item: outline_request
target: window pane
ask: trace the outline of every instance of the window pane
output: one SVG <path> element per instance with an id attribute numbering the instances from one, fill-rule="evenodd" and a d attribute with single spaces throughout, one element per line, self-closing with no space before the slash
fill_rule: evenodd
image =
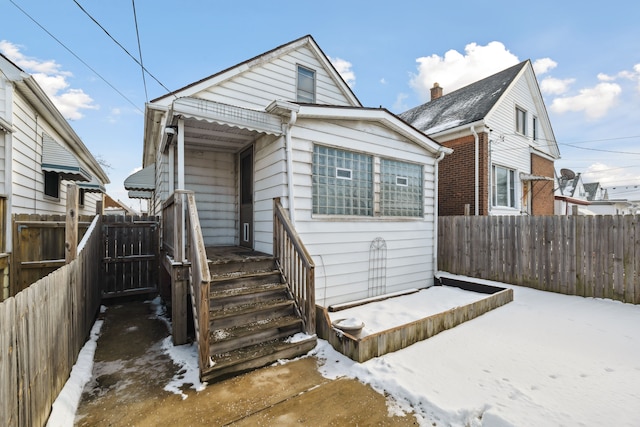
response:
<path id="1" fill-rule="evenodd" d="M 361 154 L 315 145 L 313 160 L 313 213 L 331 215 L 354 215 L 373 216 L 372 168 L 372 157 Z M 346 175 L 350 170 L 350 180 Z"/>
<path id="2" fill-rule="evenodd" d="M 315 72 L 300 66 L 298 66 L 297 93 L 297 102 L 315 103 Z"/>
<path id="3" fill-rule="evenodd" d="M 513 170 L 498 166 L 493 166 L 493 196 L 492 198 L 494 206 L 515 207 L 515 171 Z"/>
<path id="4" fill-rule="evenodd" d="M 381 159 L 381 183 L 380 204 L 381 214 L 385 216 L 410 216 L 415 217 L 423 215 L 423 190 L 422 167 L 418 165 L 386 159 Z"/>

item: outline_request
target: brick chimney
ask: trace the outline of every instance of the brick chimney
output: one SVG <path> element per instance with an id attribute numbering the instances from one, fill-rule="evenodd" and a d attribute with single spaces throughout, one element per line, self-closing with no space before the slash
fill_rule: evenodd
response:
<path id="1" fill-rule="evenodd" d="M 440 85 L 436 82 L 430 90 L 431 92 L 431 99 L 432 101 L 439 98 L 443 95 L 443 89 L 439 86 Z"/>

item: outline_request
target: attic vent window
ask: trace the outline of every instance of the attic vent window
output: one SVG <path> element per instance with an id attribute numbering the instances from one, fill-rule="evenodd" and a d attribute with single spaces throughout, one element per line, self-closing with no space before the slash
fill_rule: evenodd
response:
<path id="1" fill-rule="evenodd" d="M 352 169 L 336 168 L 336 178 L 341 179 L 351 180 L 352 178 Z"/>
<path id="2" fill-rule="evenodd" d="M 308 103 L 315 103 L 315 71 L 298 65 L 297 70 L 297 102 Z"/>

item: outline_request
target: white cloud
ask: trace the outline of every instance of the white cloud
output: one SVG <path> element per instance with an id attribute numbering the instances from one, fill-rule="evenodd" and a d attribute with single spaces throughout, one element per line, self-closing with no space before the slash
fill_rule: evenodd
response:
<path id="1" fill-rule="evenodd" d="M 0 40 L 0 51 L 8 58 L 25 71 L 32 74 L 33 77 L 65 118 L 69 120 L 77 120 L 83 117 L 82 110 L 93 109 L 99 108 L 94 103 L 93 99 L 81 89 L 71 89 L 68 80 L 73 74 L 61 69 L 61 65 L 52 60 L 47 60 L 43 61 L 35 58 L 29 58 L 22 53 L 19 46 L 5 40 Z"/>
<path id="2" fill-rule="evenodd" d="M 552 111 L 561 114 L 569 111 L 578 112 L 584 112 L 589 119 L 597 119 L 603 117 L 615 104 L 622 90 L 619 84 L 602 82 L 591 88 L 581 89 L 578 95 L 569 97 L 565 97 L 555 98 L 550 107 Z"/>
<path id="3" fill-rule="evenodd" d="M 384 85 L 388 83 L 387 82 L 385 78 L 381 78 L 380 81 L 380 83 Z"/>
<path id="4" fill-rule="evenodd" d="M 355 74 L 352 69 L 352 64 L 345 60 L 335 57 L 337 58 L 329 58 L 331 62 L 341 76 L 350 87 L 354 87 L 356 79 Z"/>
<path id="5" fill-rule="evenodd" d="M 557 62 L 556 62 L 549 58 L 540 58 L 542 59 L 535 60 L 532 65 L 535 72 L 537 76 L 544 74 L 557 67 Z"/>
<path id="6" fill-rule="evenodd" d="M 599 81 L 608 82 L 616 80 L 614 76 L 610 76 L 604 73 L 600 73 L 596 76 Z"/>
<path id="7" fill-rule="evenodd" d="M 640 175 L 637 174 L 637 168 L 629 169 L 608 165 L 600 162 L 596 162 L 588 167 L 583 174 L 583 178 L 584 182 L 599 182 L 601 186 L 606 188 L 614 185 L 618 185 L 622 182 L 640 182 Z"/>
<path id="8" fill-rule="evenodd" d="M 430 56 L 417 58 L 418 68 L 418 73 L 411 78 L 410 85 L 419 95 L 421 99 L 426 100 L 430 99 L 430 89 L 435 82 L 439 83 L 446 94 L 500 71 L 519 62 L 518 57 L 508 51 L 502 42 L 493 41 L 484 46 L 473 43 L 466 45 L 464 55 L 454 50 L 447 51 L 443 57 L 434 54 Z"/>
<path id="9" fill-rule="evenodd" d="M 404 93 L 399 93 L 396 99 L 396 100 L 393 105 L 393 111 L 399 111 L 401 112 L 406 110 L 410 108 L 406 105 L 405 101 L 408 97 L 408 95 Z"/>
<path id="10" fill-rule="evenodd" d="M 559 79 L 551 77 L 547 77 L 540 82 L 540 89 L 543 94 L 558 95 L 565 93 L 569 88 L 569 86 L 575 82 L 575 79 Z"/>

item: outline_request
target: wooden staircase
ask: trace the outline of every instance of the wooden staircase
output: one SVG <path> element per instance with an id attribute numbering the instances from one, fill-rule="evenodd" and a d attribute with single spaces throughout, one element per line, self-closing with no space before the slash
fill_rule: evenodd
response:
<path id="1" fill-rule="evenodd" d="M 203 380 L 219 379 L 267 365 L 281 359 L 296 357 L 307 353 L 316 346 L 317 340 L 316 335 L 305 335 L 304 319 L 273 257 L 266 255 L 258 255 L 239 260 L 209 261 L 211 277 L 209 292 L 209 353 L 211 361 L 210 366 L 202 369 L 201 376 Z"/>

